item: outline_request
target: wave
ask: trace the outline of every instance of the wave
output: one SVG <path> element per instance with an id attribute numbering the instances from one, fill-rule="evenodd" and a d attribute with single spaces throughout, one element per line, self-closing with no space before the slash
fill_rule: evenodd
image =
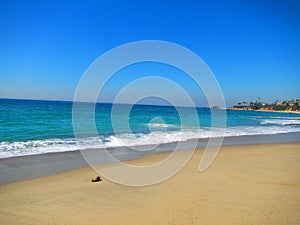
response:
<path id="1" fill-rule="evenodd" d="M 290 119 L 284 118 L 286 119 L 268 119 L 264 120 L 259 124 L 266 125 L 278 125 L 282 126 L 293 125 L 300 125 L 300 121 L 299 119 L 295 119 L 295 118 Z"/>
<path id="2" fill-rule="evenodd" d="M 64 139 L 54 139 L 38 140 L 14 142 L 0 142 L 0 158 L 6 158 L 16 156 L 39 154 L 54 152 L 60 152 L 100 148 L 110 148 L 124 146 L 157 145 L 156 144 L 168 143 L 213 137 L 218 137 L 222 136 L 227 137 L 232 137 L 250 135 L 262 135 L 286 133 L 296 132 L 300 132 L 300 127 L 286 126 L 240 126 L 236 127 L 227 127 L 224 132 L 220 129 L 201 128 L 195 129 L 185 129 L 177 131 L 155 131 L 147 134 L 141 133 L 127 133 L 115 135 L 105 136 L 91 137 L 79 139 L 72 138 Z"/>
<path id="3" fill-rule="evenodd" d="M 178 127 L 174 124 L 170 124 L 162 123 L 149 123 L 145 125 L 149 127 L 161 128 L 176 127 Z"/>

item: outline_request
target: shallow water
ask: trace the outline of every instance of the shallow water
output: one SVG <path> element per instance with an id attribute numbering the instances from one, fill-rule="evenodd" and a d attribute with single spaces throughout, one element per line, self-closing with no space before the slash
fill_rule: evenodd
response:
<path id="1" fill-rule="evenodd" d="M 192 140 L 204 140 L 210 137 L 216 137 L 220 136 L 231 137 L 262 135 L 290 134 L 300 132 L 300 121 L 297 114 L 266 112 L 222 110 L 213 109 L 214 121 L 211 116 L 211 110 L 207 108 L 199 108 L 195 109 L 179 107 L 139 105 L 116 105 L 99 103 L 95 106 L 89 103 L 81 103 L 80 112 L 82 119 L 77 124 L 77 140 L 74 134 L 72 116 L 72 102 L 0 99 L 0 158 L 56 152 L 63 152 L 76 150 L 109 148 L 125 146 L 131 146 L 152 145 L 165 143 L 184 142 Z M 90 116 L 89 109 L 94 109 L 95 117 Z M 93 124 L 96 124 L 97 134 L 93 133 Z M 226 117 L 226 125 L 222 121 L 224 113 Z M 222 127 L 226 127 L 223 134 Z"/>

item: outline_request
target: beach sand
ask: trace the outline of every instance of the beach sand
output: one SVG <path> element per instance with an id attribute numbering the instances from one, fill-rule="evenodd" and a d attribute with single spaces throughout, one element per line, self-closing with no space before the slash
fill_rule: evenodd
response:
<path id="1" fill-rule="evenodd" d="M 159 184 L 143 187 L 129 187 L 116 184 L 105 179 L 97 184 L 89 181 L 98 174 L 88 167 L 64 173 L 0 186 L 0 224 L 281 224 L 300 224 L 300 143 L 286 143 L 282 144 L 268 144 L 237 146 L 224 146 L 212 165 L 203 173 L 198 173 L 198 165 L 204 149 L 197 150 L 186 166 L 174 176 Z M 149 155 L 137 160 L 130 161 L 131 164 L 150 164 L 164 158 L 169 153 L 161 153 Z"/>

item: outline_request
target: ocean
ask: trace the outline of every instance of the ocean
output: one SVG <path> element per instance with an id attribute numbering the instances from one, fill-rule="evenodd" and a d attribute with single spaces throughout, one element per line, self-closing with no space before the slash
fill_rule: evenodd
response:
<path id="1" fill-rule="evenodd" d="M 196 124 L 194 118 L 189 118 L 191 108 L 181 107 L 178 114 L 178 108 L 170 106 L 134 105 L 135 106 L 123 105 L 118 105 L 116 120 L 112 123 L 111 113 L 113 104 L 104 103 L 97 103 L 95 107 L 95 116 L 94 120 L 88 120 L 83 121 L 80 131 L 82 135 L 80 139 L 75 139 L 72 121 L 72 102 L 60 101 L 24 100 L 8 99 L 0 99 L 0 158 L 7 158 L 17 156 L 32 155 L 53 152 L 64 152 L 76 150 L 111 148 L 125 146 L 136 146 L 155 145 L 205 139 L 216 136 L 220 133 L 211 131 L 212 118 L 211 120 L 211 109 L 217 112 L 223 109 L 196 108 L 199 120 Z M 268 112 L 226 110 L 227 119 L 226 124 L 225 137 L 246 137 L 258 135 L 296 134 L 300 135 L 300 125 L 299 114 Z M 96 136 L 90 132 L 91 121 L 95 121 L 98 135 Z M 85 108 L 89 103 L 82 103 L 83 114 Z M 218 120 L 214 125 L 217 130 L 218 127 Z M 125 122 L 127 116 L 129 124 Z M 187 118 L 182 121 L 182 117 Z"/>

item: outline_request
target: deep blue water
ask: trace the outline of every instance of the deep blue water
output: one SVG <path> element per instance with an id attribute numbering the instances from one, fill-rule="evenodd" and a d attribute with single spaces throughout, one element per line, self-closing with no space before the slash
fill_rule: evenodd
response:
<path id="1" fill-rule="evenodd" d="M 186 108 L 177 108 L 169 106 L 130 105 L 114 105 L 114 109 L 112 112 L 112 104 L 97 103 L 95 109 L 95 118 L 89 118 L 90 114 L 85 114 L 92 104 L 88 103 L 82 103 L 81 112 L 84 118 L 80 123 L 80 133 L 83 134 L 81 139 L 76 141 L 74 136 L 72 120 L 72 102 L 54 101 L 20 100 L 8 99 L 0 99 L 0 158 L 22 155 L 35 154 L 50 152 L 66 151 L 78 149 L 93 148 L 103 148 L 120 146 L 125 145 L 143 145 L 165 143 L 217 136 L 218 132 L 211 131 L 211 111 L 207 108 L 196 108 L 197 115 L 192 113 L 194 109 Z M 225 136 L 236 136 L 300 132 L 300 121 L 297 114 L 265 112 L 249 111 L 240 111 L 226 110 L 226 125 Z M 222 127 L 222 123 L 218 121 L 218 116 L 224 114 L 224 110 L 213 109 L 216 116 L 216 120 L 214 124 L 215 128 Z M 98 136 L 96 137 L 90 130 L 94 120 L 95 119 Z M 114 115 L 112 124 L 112 114 Z"/>

